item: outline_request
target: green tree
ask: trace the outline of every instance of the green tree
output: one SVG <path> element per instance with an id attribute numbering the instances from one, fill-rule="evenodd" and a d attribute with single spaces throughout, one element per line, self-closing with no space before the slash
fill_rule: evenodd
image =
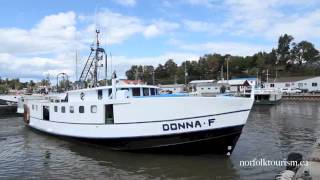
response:
<path id="1" fill-rule="evenodd" d="M 291 63 L 299 63 L 300 65 L 305 62 L 306 63 L 312 63 L 318 61 L 319 61 L 319 51 L 315 48 L 313 44 L 307 41 L 302 41 L 299 43 L 294 45 L 291 51 Z"/>
<path id="2" fill-rule="evenodd" d="M 278 40 L 278 46 L 277 51 L 278 59 L 278 63 L 283 65 L 287 63 L 287 62 L 290 58 L 290 48 L 291 42 L 295 39 L 290 35 L 285 34 L 281 36 L 280 36 Z"/>

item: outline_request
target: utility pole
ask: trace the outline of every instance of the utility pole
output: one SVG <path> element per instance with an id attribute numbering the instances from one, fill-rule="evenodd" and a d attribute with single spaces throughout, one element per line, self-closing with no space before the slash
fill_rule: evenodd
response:
<path id="1" fill-rule="evenodd" d="M 152 72 L 152 77 L 153 85 L 155 85 L 155 77 L 154 68 Z"/>
<path id="2" fill-rule="evenodd" d="M 223 64 L 221 67 L 221 80 L 224 81 L 224 76 L 223 73 L 224 75 L 223 68 Z"/>
<path id="3" fill-rule="evenodd" d="M 227 66 L 227 82 L 228 84 L 229 76 L 229 57 L 226 58 Z"/>
<path id="4" fill-rule="evenodd" d="M 187 86 L 187 78 L 188 74 L 186 66 L 187 62 L 186 60 L 185 62 L 185 86 Z"/>

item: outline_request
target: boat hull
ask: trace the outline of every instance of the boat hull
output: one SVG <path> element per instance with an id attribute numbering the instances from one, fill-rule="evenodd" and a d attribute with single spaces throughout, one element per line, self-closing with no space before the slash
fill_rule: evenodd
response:
<path id="1" fill-rule="evenodd" d="M 38 129 L 34 129 L 38 132 L 40 132 L 66 139 L 79 141 L 92 144 L 96 144 L 105 146 L 113 150 L 127 151 L 144 152 L 168 153 L 191 154 L 209 153 L 222 154 L 232 153 L 235 146 L 242 131 L 243 125 L 239 125 L 237 126 L 227 127 L 216 129 L 205 130 L 193 132 L 180 133 L 168 135 L 154 136 L 142 137 L 120 138 L 84 138 L 74 137 L 52 134 L 49 132 L 42 131 Z"/>

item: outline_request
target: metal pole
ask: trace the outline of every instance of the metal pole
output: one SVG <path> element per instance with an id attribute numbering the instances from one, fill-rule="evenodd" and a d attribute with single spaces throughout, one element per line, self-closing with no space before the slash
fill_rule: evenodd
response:
<path id="1" fill-rule="evenodd" d="M 187 74 L 186 65 L 187 61 L 185 61 L 185 86 L 187 86 Z"/>
<path id="2" fill-rule="evenodd" d="M 227 64 L 227 82 L 228 84 L 229 76 L 229 66 L 228 63 L 229 65 L 228 61 L 229 63 L 229 58 L 228 57 L 226 58 Z"/>
<path id="3" fill-rule="evenodd" d="M 78 53 L 76 49 L 75 59 L 76 61 L 76 68 L 75 66 L 76 70 L 75 74 L 76 73 L 75 75 L 76 77 L 75 76 L 75 81 L 77 81 L 78 75 Z"/>
<path id="4" fill-rule="evenodd" d="M 152 77 L 153 85 L 155 85 L 155 74 L 153 69 L 152 73 Z"/>

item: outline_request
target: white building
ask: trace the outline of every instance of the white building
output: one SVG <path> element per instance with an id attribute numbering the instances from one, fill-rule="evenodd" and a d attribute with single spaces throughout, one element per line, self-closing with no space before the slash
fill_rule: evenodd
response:
<path id="1" fill-rule="evenodd" d="M 267 83 L 264 83 L 264 87 L 267 88 L 272 88 L 281 90 L 286 88 L 295 89 L 299 89 L 304 90 L 310 92 L 315 92 L 320 91 L 320 76 L 314 77 L 301 76 L 299 77 L 282 77 Z"/>
<path id="2" fill-rule="evenodd" d="M 181 93 L 185 92 L 185 85 L 183 84 L 172 84 L 168 85 L 159 85 L 160 91 L 162 93 Z"/>
<path id="3" fill-rule="evenodd" d="M 218 84 L 222 86 L 223 85 L 227 87 L 227 91 L 228 90 L 231 92 L 243 92 L 249 89 L 251 89 L 251 86 L 255 86 L 257 82 L 256 79 L 257 78 L 235 78 L 237 79 L 226 80 L 222 80 L 218 81 Z"/>
<path id="4" fill-rule="evenodd" d="M 190 87 L 191 85 L 192 91 L 192 92 L 197 93 L 201 95 L 210 94 L 215 94 L 220 93 L 220 85 L 218 85 L 216 80 L 194 80 L 190 82 L 189 83 Z"/>

